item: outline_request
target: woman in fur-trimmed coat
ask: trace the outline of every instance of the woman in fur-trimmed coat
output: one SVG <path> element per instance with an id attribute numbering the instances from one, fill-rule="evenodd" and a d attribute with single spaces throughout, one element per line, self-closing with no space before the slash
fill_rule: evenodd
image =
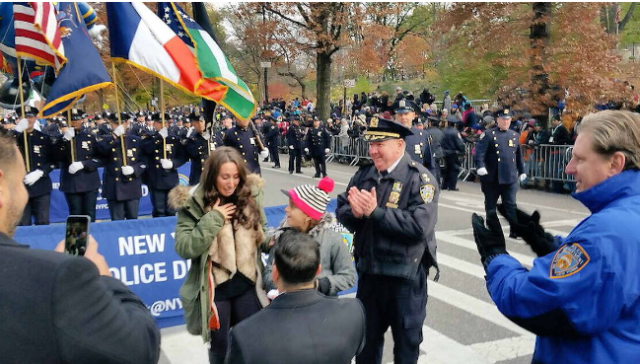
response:
<path id="1" fill-rule="evenodd" d="M 178 211 L 175 241 L 176 252 L 184 259 L 191 259 L 191 266 L 187 277 L 180 291 L 188 331 L 195 335 L 202 335 L 205 342 L 210 342 L 209 356 L 211 364 L 224 362 L 228 344 L 227 340 L 229 329 L 236 324 L 264 307 L 268 302 L 262 287 L 261 266 L 258 259 L 260 247 L 265 241 L 266 220 L 262 206 L 262 189 L 263 181 L 258 175 L 248 174 L 242 156 L 234 148 L 222 147 L 213 152 L 206 161 L 200 184 L 190 189 L 186 187 L 176 187 L 169 195 L 170 204 Z"/>

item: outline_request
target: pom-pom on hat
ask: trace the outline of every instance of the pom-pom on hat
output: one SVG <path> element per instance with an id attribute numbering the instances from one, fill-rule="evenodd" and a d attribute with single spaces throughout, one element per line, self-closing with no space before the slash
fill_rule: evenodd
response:
<path id="1" fill-rule="evenodd" d="M 299 209 L 303 211 L 306 215 L 315 220 L 319 220 L 326 211 L 326 207 L 330 200 L 329 193 L 333 191 L 334 187 L 334 181 L 328 177 L 324 177 L 319 181 L 317 186 L 309 185 L 304 185 L 296 187 L 288 191 L 282 190 L 283 193 L 288 196 Z"/>

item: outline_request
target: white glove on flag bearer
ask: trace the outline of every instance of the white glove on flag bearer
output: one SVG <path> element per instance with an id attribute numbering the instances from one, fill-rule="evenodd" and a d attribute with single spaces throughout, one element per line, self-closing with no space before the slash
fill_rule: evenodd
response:
<path id="1" fill-rule="evenodd" d="M 488 174 L 488 170 L 487 172 L 486 168 L 482 167 L 477 170 L 477 174 L 480 176 L 484 176 Z"/>
<path id="2" fill-rule="evenodd" d="M 261 151 L 260 154 L 261 158 L 265 159 L 269 157 L 269 151 L 265 149 L 266 150 Z"/>
<path id="3" fill-rule="evenodd" d="M 43 170 L 37 169 L 36 169 L 25 176 L 23 180 L 24 184 L 28 186 L 31 186 L 37 182 L 44 174 Z"/>
<path id="4" fill-rule="evenodd" d="M 163 169 L 164 169 L 168 170 L 173 168 L 173 163 L 171 160 L 165 159 L 161 159 L 160 161 Z"/>
<path id="5" fill-rule="evenodd" d="M 84 168 L 84 166 L 82 162 L 76 161 L 78 162 L 73 162 L 69 167 L 69 173 L 73 175 Z"/>

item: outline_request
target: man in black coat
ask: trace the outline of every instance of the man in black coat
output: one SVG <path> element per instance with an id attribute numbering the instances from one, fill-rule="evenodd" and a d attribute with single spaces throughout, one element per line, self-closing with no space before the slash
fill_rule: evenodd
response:
<path id="1" fill-rule="evenodd" d="M 230 343 L 226 360 L 226 364 L 297 364 L 301 363 L 332 364 L 348 364 L 362 349 L 365 343 L 365 313 L 362 303 L 356 299 L 339 299 L 335 297 L 328 297 L 318 292 L 315 277 L 321 272 L 319 245 L 308 235 L 292 230 L 283 233 L 274 249 L 274 265 L 272 273 L 273 280 L 281 293 L 269 306 L 233 327 L 230 332 Z"/>
<path id="2" fill-rule="evenodd" d="M 302 174 L 301 167 L 301 152 L 303 141 L 303 132 L 300 126 L 300 120 L 298 116 L 294 116 L 292 120 L 293 124 L 289 126 L 286 136 L 287 144 L 289 148 L 289 167 L 288 169 L 290 174 L 293 174 L 295 164 L 295 172 L 298 174 Z"/>
<path id="3" fill-rule="evenodd" d="M 459 157 L 465 154 L 465 146 L 461 136 L 456 126 L 460 121 L 456 118 L 450 115 L 447 121 L 448 127 L 444 130 L 441 145 L 443 152 L 445 167 L 445 172 L 442 183 L 442 190 L 457 191 L 457 180 L 461 165 Z"/>
<path id="4" fill-rule="evenodd" d="M 279 145 L 280 131 L 276 123 L 277 119 L 272 116 L 268 116 L 268 123 L 265 123 L 265 141 L 267 144 L 269 151 L 271 160 L 275 163 L 273 168 L 280 169 L 279 150 Z"/>
<path id="5" fill-rule="evenodd" d="M 107 263 L 97 250 L 97 243 L 91 238 L 84 258 L 46 251 L 31 249 L 14 241 L 12 237 L 28 199 L 28 193 L 22 181 L 26 173 L 19 151 L 11 137 L 0 131 L 0 268 L 0 286 L 2 290 L 0 302 L 0 361 L 4 364 L 36 363 L 41 364 L 84 363 L 157 363 L 159 357 L 160 333 L 144 303 L 121 282 L 111 277 Z"/>
<path id="6" fill-rule="evenodd" d="M 330 138 L 328 133 L 325 128 L 320 128 L 320 121 L 316 119 L 313 122 L 313 127 L 308 130 L 305 140 L 305 153 L 309 155 L 313 158 L 316 172 L 314 178 L 327 177 L 326 166 L 326 154 L 330 153 Z"/>

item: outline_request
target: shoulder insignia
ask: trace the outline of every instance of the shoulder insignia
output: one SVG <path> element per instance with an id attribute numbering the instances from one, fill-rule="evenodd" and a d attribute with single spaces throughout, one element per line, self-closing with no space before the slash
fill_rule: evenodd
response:
<path id="1" fill-rule="evenodd" d="M 422 199 L 425 204 L 428 204 L 432 202 L 435 194 L 435 186 L 431 184 L 425 184 L 420 187 L 420 195 Z"/>
<path id="2" fill-rule="evenodd" d="M 485 137 L 485 132 L 483 132 L 479 137 L 480 141 L 481 140 Z"/>
<path id="3" fill-rule="evenodd" d="M 590 260 L 589 256 L 581 245 L 577 243 L 570 243 L 565 245 L 559 250 L 556 253 L 551 263 L 550 272 L 550 278 L 555 279 L 567 277 L 579 272 L 581 270 L 587 265 Z"/>
<path id="4" fill-rule="evenodd" d="M 431 182 L 430 181 L 430 179 L 427 173 L 422 173 L 421 176 L 422 181 L 425 183 Z"/>

